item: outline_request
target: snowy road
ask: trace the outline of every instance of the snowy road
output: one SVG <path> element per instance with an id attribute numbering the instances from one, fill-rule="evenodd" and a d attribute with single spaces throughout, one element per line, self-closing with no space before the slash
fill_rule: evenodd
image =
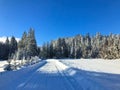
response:
<path id="1" fill-rule="evenodd" d="M 35 66 L 31 67 L 27 68 L 29 69 L 23 70 L 25 69 L 13 72 L 9 72 L 2 75 L 1 74 L 0 81 L 0 89 L 3 90 L 82 90 L 82 89 L 78 84 L 77 82 L 72 76 L 65 73 L 64 72 L 64 71 L 69 68 L 60 62 L 56 60 L 49 60 L 45 61 L 45 63 L 39 64 Z"/>
<path id="2" fill-rule="evenodd" d="M 54 61 L 50 60 L 52 61 L 47 61 L 47 63 L 42 67 L 38 69 L 34 72 L 32 76 L 25 81 L 24 81 L 25 83 L 18 86 L 17 89 L 20 90 L 34 90 L 32 89 L 39 90 L 78 90 L 80 89 L 76 89 L 79 87 L 74 85 L 77 85 L 75 81 L 74 84 L 70 81 L 71 80 L 67 78 L 72 78 L 71 76 L 67 76 L 63 73 L 64 69 L 68 68 L 64 66 L 65 67 L 61 67 L 58 65 L 60 65 L 58 61 Z"/>
<path id="3" fill-rule="evenodd" d="M 91 72 L 85 71 L 75 68 L 68 66 L 67 66 L 59 61 L 60 60 L 45 60 L 47 61 L 42 61 L 39 63 L 17 71 L 13 71 L 4 73 L 1 75 L 0 76 L 0 90 L 114 90 L 119 90 L 120 86 L 120 78 L 119 80 L 120 75 L 114 75 L 104 74 Z M 117 84 L 114 84 L 115 83 Z"/>

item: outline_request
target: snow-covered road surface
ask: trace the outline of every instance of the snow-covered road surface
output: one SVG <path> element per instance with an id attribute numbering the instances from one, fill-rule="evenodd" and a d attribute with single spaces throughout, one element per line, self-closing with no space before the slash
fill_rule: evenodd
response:
<path id="1" fill-rule="evenodd" d="M 18 86 L 17 89 L 20 90 L 34 90 L 32 89 L 39 90 L 78 90 L 76 86 L 74 86 L 72 82 L 69 82 L 68 77 L 69 76 L 65 77 L 67 76 L 61 72 L 63 71 L 68 68 L 66 66 L 62 67 L 59 66 L 61 63 L 57 61 L 55 61 L 49 60 L 44 66 L 36 70 L 30 78 L 29 78 Z M 75 85 L 78 85 L 75 83 L 74 81 Z"/>
<path id="2" fill-rule="evenodd" d="M 13 71 L 4 73 L 1 75 L 0 76 L 0 90 L 119 90 L 120 88 L 120 75 L 114 75 L 102 73 L 92 72 L 80 70 L 80 69 L 68 66 L 67 66 L 59 61 L 57 60 L 49 60 L 51 59 L 43 61 L 42 61 L 37 64 L 30 66 L 26 68 L 21 69 L 17 71 Z"/>
<path id="3" fill-rule="evenodd" d="M 28 68 L 24 70 L 24 69 L 22 70 L 3 73 L 0 77 L 0 90 L 79 90 L 81 88 L 74 79 L 72 79 L 73 77 L 69 75 L 66 76 L 66 74 L 62 72 L 64 71 L 69 68 L 60 62 L 56 60 L 47 60 L 46 62 L 45 60 L 43 64 L 39 63 L 38 65 L 31 67 Z M 73 80 L 75 81 L 72 81 Z"/>

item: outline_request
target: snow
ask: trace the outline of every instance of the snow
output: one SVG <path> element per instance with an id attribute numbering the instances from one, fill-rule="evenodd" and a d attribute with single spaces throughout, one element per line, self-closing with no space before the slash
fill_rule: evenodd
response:
<path id="1" fill-rule="evenodd" d="M 3 72 L 4 70 L 4 65 L 8 64 L 7 61 L 0 61 L 0 72 Z"/>
<path id="2" fill-rule="evenodd" d="M 63 63 L 71 67 L 77 68 L 83 70 L 91 71 L 100 72 L 109 73 L 116 74 L 120 74 L 120 60 L 111 60 L 97 59 L 71 59 L 73 60 L 69 59 L 65 60 L 67 59 L 63 60 L 65 59 L 61 59 Z"/>
<path id="3" fill-rule="evenodd" d="M 26 83 L 26 81 L 30 79 L 32 75 L 36 72 L 36 70 L 46 63 L 45 61 L 41 62 L 40 62 L 36 64 L 26 67 L 24 67 L 21 69 L 17 71 L 13 71 L 1 72 L 0 75 L 0 90 L 14 90 L 18 88 L 25 83 Z"/>
<path id="4" fill-rule="evenodd" d="M 9 64 L 8 63 L 5 59 L 4 61 L 0 61 L 0 72 L 3 72 L 4 71 L 4 67 Z M 16 60 L 16 64 L 22 63 L 21 62 L 21 60 Z M 11 64 L 14 64 L 14 60 L 11 60 Z M 22 60 L 23 64 L 25 64 L 25 60 Z"/>
<path id="5" fill-rule="evenodd" d="M 47 59 L 47 65 L 44 65 L 46 66 L 39 68 L 41 69 L 38 69 L 39 72 L 46 73 L 58 73 L 58 71 L 56 68 L 57 66 L 55 65 L 60 65 L 58 66 L 63 67 L 58 70 L 60 71 L 67 69 L 68 67 L 63 64 L 57 60 L 53 59 L 49 59 L 48 61 Z"/>
<path id="6" fill-rule="evenodd" d="M 119 90 L 120 88 L 120 77 L 119 70 L 120 61 L 118 60 L 110 61 L 112 60 L 105 61 L 107 60 L 98 60 L 100 61 L 94 60 L 68 60 L 64 59 L 60 60 L 54 59 L 49 59 L 47 60 L 43 60 L 36 64 L 25 67 L 19 70 L 15 71 L 4 72 L 0 73 L 0 90 Z M 112 71 L 112 70 L 117 69 L 116 71 Z"/>

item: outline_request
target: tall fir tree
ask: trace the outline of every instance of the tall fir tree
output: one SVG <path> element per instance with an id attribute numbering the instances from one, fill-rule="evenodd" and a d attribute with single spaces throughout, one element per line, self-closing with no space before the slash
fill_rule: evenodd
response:
<path id="1" fill-rule="evenodd" d="M 14 36 L 12 36 L 10 42 L 10 55 L 12 58 L 17 50 L 17 42 Z"/>
<path id="2" fill-rule="evenodd" d="M 38 55 L 37 46 L 36 40 L 35 37 L 34 31 L 31 27 L 28 33 L 27 40 L 27 46 L 26 44 L 27 48 L 27 55 L 31 57 L 32 56 L 37 56 Z"/>
<path id="3" fill-rule="evenodd" d="M 6 56 L 5 54 L 6 58 L 7 59 L 8 59 L 10 54 L 10 43 L 8 38 L 7 36 L 5 43 L 6 49 L 5 47 Z"/>

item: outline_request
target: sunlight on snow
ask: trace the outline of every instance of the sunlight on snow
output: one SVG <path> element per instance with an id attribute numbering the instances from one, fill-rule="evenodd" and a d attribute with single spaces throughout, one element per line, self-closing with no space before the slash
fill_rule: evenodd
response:
<path id="1" fill-rule="evenodd" d="M 75 71 L 70 69 L 65 65 L 57 60 L 49 59 L 48 58 L 47 63 L 44 67 L 39 68 L 37 71 L 41 73 L 46 73 L 53 74 L 51 73 L 55 74 L 56 73 L 57 74 L 64 71 L 70 74 L 71 75 L 73 75 L 77 72 Z M 57 66 L 56 67 L 56 65 L 57 65 Z"/>
<path id="2" fill-rule="evenodd" d="M 36 71 L 43 73 L 59 73 L 57 72 L 62 71 L 66 69 L 67 67 L 66 66 L 61 64 L 61 62 L 58 62 L 60 61 L 49 59 L 51 60 L 47 60 L 48 63 L 43 67 L 40 68 Z M 58 69 L 58 67 L 56 67 L 56 64 L 61 67 L 63 67 Z"/>

